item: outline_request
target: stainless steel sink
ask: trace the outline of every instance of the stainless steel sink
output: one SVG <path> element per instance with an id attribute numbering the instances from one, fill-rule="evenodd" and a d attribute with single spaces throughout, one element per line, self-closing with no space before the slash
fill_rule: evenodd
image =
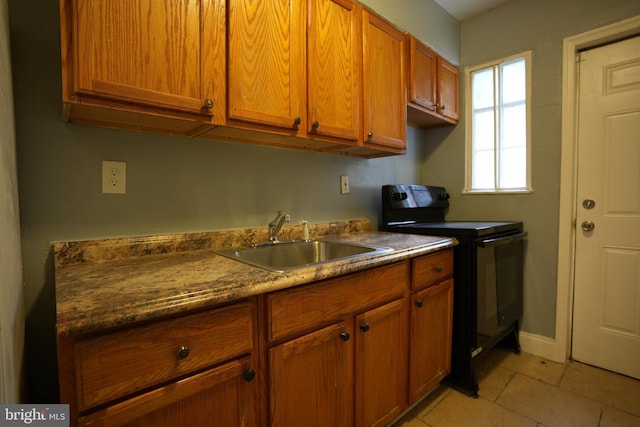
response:
<path id="1" fill-rule="evenodd" d="M 391 248 L 371 246 L 361 244 L 322 240 L 304 241 L 294 241 L 270 243 L 245 247 L 238 247 L 215 251 L 216 254 L 269 270 L 282 272 L 298 269 L 303 267 L 335 261 L 348 259 L 392 251 Z"/>

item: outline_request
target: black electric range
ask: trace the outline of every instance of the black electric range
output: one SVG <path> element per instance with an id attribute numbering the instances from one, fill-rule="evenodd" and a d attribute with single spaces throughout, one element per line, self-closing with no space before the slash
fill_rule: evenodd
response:
<path id="1" fill-rule="evenodd" d="M 481 354 L 499 343 L 505 343 L 520 352 L 518 335 L 519 325 L 523 312 L 523 261 L 527 232 L 523 231 L 523 223 L 519 221 L 444 221 L 449 204 L 449 195 L 443 187 L 401 184 L 382 186 L 382 222 L 380 228 L 384 231 L 414 234 L 455 237 L 460 244 L 454 248 L 454 298 L 451 373 L 445 381 L 477 397 L 479 388 L 474 373 L 475 365 Z"/>

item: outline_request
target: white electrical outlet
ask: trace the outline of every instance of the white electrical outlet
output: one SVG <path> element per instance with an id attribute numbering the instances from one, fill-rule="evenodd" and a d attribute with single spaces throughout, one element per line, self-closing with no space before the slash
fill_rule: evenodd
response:
<path id="1" fill-rule="evenodd" d="M 107 194 L 126 194 L 126 162 L 102 161 L 102 193 Z"/>
<path id="2" fill-rule="evenodd" d="M 340 193 L 343 194 L 347 194 L 350 192 L 349 183 L 349 177 L 345 175 L 341 176 L 340 177 Z"/>

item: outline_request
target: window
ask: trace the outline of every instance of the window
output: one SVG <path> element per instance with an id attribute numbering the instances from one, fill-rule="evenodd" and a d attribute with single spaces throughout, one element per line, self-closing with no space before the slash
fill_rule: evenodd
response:
<path id="1" fill-rule="evenodd" d="M 465 192 L 471 193 L 524 192 L 531 192 L 530 179 L 530 109 L 531 87 L 531 51 L 521 54 L 467 69 L 466 76 L 469 93 L 467 105 L 467 168 Z"/>

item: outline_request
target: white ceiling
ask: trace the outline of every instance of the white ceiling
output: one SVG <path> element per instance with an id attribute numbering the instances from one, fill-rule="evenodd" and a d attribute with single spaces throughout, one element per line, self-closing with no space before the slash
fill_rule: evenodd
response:
<path id="1" fill-rule="evenodd" d="M 434 0 L 455 18 L 460 21 L 469 18 L 496 7 L 511 0 Z"/>

